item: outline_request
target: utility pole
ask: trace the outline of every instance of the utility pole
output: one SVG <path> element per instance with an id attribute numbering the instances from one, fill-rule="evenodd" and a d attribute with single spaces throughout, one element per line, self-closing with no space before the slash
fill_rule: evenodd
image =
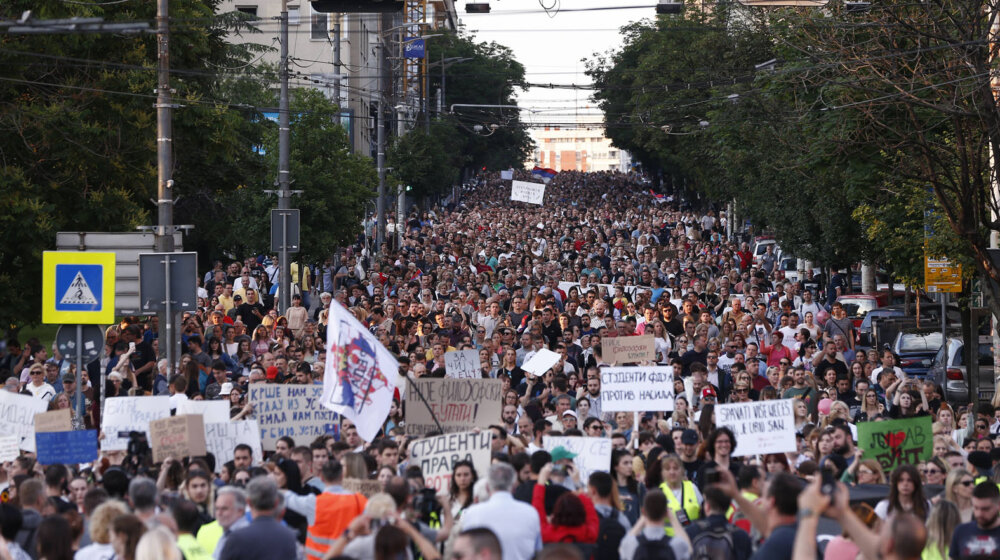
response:
<path id="1" fill-rule="evenodd" d="M 288 46 L 289 40 L 287 0 L 282 0 L 282 10 L 280 16 L 280 65 L 279 69 L 280 85 L 279 112 L 278 200 L 278 210 L 285 210 L 290 209 L 290 192 L 289 169 L 290 147 L 289 99 L 288 82 L 289 78 L 288 65 Z M 283 235 L 280 259 L 280 268 L 278 313 L 283 314 L 290 305 L 291 285 L 290 264 L 288 256 L 287 241 Z"/>
<path id="2" fill-rule="evenodd" d="M 172 103 L 169 79 L 169 33 L 168 0 L 158 0 L 157 7 L 158 82 L 156 107 L 157 113 L 157 162 L 158 172 L 157 195 L 157 226 L 154 241 L 157 252 L 174 252 L 172 173 Z M 164 331 L 164 336 L 160 343 L 165 352 L 168 365 L 168 372 L 172 373 L 173 367 L 176 362 L 174 320 L 173 313 L 161 312 L 159 316 L 159 322 Z"/>
<path id="3" fill-rule="evenodd" d="M 341 89 L 340 84 L 342 72 L 341 71 L 341 31 L 340 14 L 330 14 L 334 18 L 333 31 L 333 57 L 335 78 L 334 81 L 334 96 L 338 109 L 340 113 L 341 99 Z"/>
<path id="4" fill-rule="evenodd" d="M 377 105 L 377 169 L 378 175 L 376 233 L 376 253 L 380 253 L 385 238 L 386 228 L 386 217 L 385 182 L 386 178 L 385 161 L 385 102 L 386 98 L 384 74 L 384 65 L 385 52 L 384 39 L 380 39 L 378 44 L 377 63 L 377 74 L 379 97 Z"/>

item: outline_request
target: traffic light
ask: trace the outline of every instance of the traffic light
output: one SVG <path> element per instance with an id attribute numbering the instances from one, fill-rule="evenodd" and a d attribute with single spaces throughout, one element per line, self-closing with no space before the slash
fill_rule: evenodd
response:
<path id="1" fill-rule="evenodd" d="M 402 12 L 404 5 L 404 0 L 311 0 L 312 7 L 314 11 L 324 13 L 377 13 Z"/>

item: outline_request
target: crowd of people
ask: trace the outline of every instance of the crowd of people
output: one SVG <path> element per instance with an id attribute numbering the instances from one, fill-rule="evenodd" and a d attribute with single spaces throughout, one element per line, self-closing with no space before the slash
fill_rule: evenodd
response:
<path id="1" fill-rule="evenodd" d="M 185 351 L 175 370 L 162 358 L 157 321 L 128 318 L 106 330 L 106 352 L 85 371 L 79 388 L 71 361 L 33 341 L 9 343 L 0 361 L 8 390 L 47 400 L 51 409 L 70 408 L 79 390 L 86 398 L 85 414 L 72 413 L 74 429 L 99 427 L 102 400 L 122 395 L 169 395 L 174 408 L 184 399 L 229 401 L 234 419 L 255 417 L 246 397 L 249 383 L 322 384 L 329 305 L 343 305 L 395 356 L 406 377 L 446 377 L 446 352 L 475 349 L 483 377 L 502 381 L 502 415 L 480 429 L 492 432 L 492 463 L 485 473 L 466 460 L 452 465 L 449 487 L 438 494 L 409 459 L 404 398 L 394 402 L 379 437 L 365 442 L 345 417 L 338 432 L 306 443 L 284 438 L 258 462 L 247 445 L 236 446 L 233 460 L 219 465 L 213 456 L 176 458 L 155 464 L 138 449 L 103 452 L 95 465 L 40 465 L 26 452 L 1 472 L 0 558 L 88 559 L 217 558 L 378 558 L 629 559 L 942 558 L 1000 558 L 999 413 L 993 405 L 948 403 L 937 383 L 908 376 L 891 351 L 859 348 L 853 324 L 836 298 L 851 288 L 842 275 L 806 275 L 795 283 L 784 278 L 771 249 L 756 259 L 746 238 L 726 235 L 729 216 L 711 207 L 696 207 L 639 174 L 562 172 L 547 183 L 543 206 L 510 202 L 510 182 L 489 173 L 464 187 L 459 201 L 409 214 L 401 241 L 374 248 L 364 236 L 317 267 L 294 264 L 292 306 L 279 315 L 273 294 L 279 263 L 273 255 L 214 265 L 200 280 L 201 307 L 179 325 Z M 602 340 L 652 334 L 658 365 L 673 366 L 674 410 L 610 413 L 602 410 Z M 796 451 L 734 456 L 738 436 L 714 421 L 716 405 L 793 398 Z M 859 423 L 931 416 L 933 452 L 927 459 L 886 468 L 857 445 Z M 544 446 L 545 436 L 609 437 L 613 450 L 607 470 L 581 475 L 572 450 Z M 561 358 L 537 378 L 521 367 L 544 347 Z M 826 533 L 821 518 L 837 522 L 837 534 Z M 346 481 L 377 481 L 374 491 Z"/>

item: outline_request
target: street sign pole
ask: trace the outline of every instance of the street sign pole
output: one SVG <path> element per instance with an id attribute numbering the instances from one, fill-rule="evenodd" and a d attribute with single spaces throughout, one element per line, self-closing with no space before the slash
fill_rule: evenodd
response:
<path id="1" fill-rule="evenodd" d="M 171 259 L 170 255 L 165 255 L 162 261 L 164 268 L 164 280 L 165 296 L 163 301 L 165 308 L 164 314 L 167 318 L 165 334 L 167 343 L 166 356 L 168 367 L 168 372 L 172 375 L 174 371 L 174 344 L 173 321 L 170 273 L 170 263 Z M 154 381 L 156 373 L 158 372 L 154 371 Z"/>
<path id="2" fill-rule="evenodd" d="M 76 326 L 76 387 L 76 407 L 78 416 L 82 419 L 85 417 L 83 393 L 82 375 L 84 346 L 83 337 L 83 325 L 78 323 Z"/>

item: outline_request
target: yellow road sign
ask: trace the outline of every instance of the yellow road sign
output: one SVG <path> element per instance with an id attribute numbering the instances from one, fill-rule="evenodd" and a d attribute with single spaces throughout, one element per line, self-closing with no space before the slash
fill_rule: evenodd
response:
<path id="1" fill-rule="evenodd" d="M 950 293 L 958 293 L 962 291 L 962 274 L 961 265 L 953 262 L 946 258 L 930 257 L 925 255 L 925 290 L 929 293 L 941 292 Z"/>
<path id="2" fill-rule="evenodd" d="M 45 251 L 43 255 L 43 271 L 42 322 L 49 324 L 106 324 L 114 322 L 115 274 L 115 253 Z"/>

